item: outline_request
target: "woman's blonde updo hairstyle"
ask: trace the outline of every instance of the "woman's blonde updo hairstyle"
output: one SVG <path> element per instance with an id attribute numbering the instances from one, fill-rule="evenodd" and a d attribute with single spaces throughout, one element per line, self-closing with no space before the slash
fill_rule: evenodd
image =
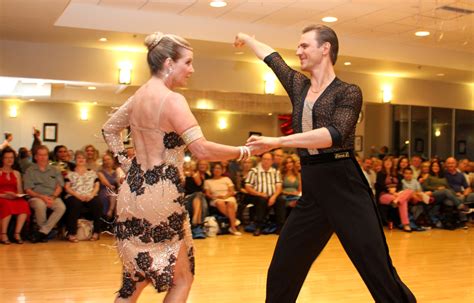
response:
<path id="1" fill-rule="evenodd" d="M 147 36 L 144 43 L 148 50 L 147 59 L 150 70 L 152 74 L 156 74 L 161 71 L 162 71 L 164 62 L 167 58 L 171 58 L 173 61 L 177 61 L 181 56 L 181 47 L 192 51 L 192 49 L 188 41 L 183 38 L 176 35 L 168 34 L 164 34 L 160 32 L 156 32 Z"/>

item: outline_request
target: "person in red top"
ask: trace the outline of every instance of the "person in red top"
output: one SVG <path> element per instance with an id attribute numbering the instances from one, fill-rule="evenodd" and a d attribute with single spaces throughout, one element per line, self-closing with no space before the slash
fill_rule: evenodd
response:
<path id="1" fill-rule="evenodd" d="M 10 243 L 7 233 L 7 229 L 12 215 L 18 215 L 14 233 L 14 243 L 23 244 L 20 233 L 26 220 L 30 214 L 30 210 L 27 201 L 19 196 L 23 194 L 21 176 L 19 172 L 13 169 L 14 160 L 16 155 L 14 151 L 9 148 L 5 148 L 2 152 L 0 158 L 0 208 L 1 230 L 1 238 L 0 242 L 3 244 L 10 244 Z"/>

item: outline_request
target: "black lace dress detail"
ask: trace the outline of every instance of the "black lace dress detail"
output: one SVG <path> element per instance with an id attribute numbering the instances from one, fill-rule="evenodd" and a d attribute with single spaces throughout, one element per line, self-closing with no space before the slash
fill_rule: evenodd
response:
<path id="1" fill-rule="evenodd" d="M 136 158 L 134 158 L 130 167 L 126 180 L 130 188 L 131 192 L 137 195 L 143 195 L 145 188 L 144 183 L 151 186 L 159 182 L 159 181 L 170 180 L 176 187 L 179 193 L 183 193 L 184 191 L 183 185 L 181 183 L 179 169 L 175 166 L 171 164 L 164 164 L 156 165 L 151 169 L 144 172 L 141 167 L 141 165 L 137 163 Z"/>
<path id="2" fill-rule="evenodd" d="M 165 133 L 163 140 L 163 141 L 165 148 L 169 149 L 173 149 L 180 146 L 185 145 L 185 143 L 179 135 L 175 132 L 171 132 L 169 133 Z"/>
<path id="3" fill-rule="evenodd" d="M 314 104 L 312 113 L 313 123 L 313 129 L 326 127 L 331 134 L 333 144 L 330 148 L 318 149 L 319 153 L 330 153 L 345 150 L 353 149 L 356 123 L 362 106 L 362 93 L 360 89 L 357 85 L 347 83 L 335 78 Z M 292 120 L 295 133 L 302 133 L 302 115 L 307 93 L 311 84 L 310 80 L 303 74 L 290 68 L 278 53 L 275 52 L 265 57 L 264 61 L 274 72 L 285 89 L 289 96 L 293 106 Z M 307 156 L 309 154 L 307 149 L 298 149 L 299 156 Z"/>
<path id="4" fill-rule="evenodd" d="M 145 280 L 145 277 L 138 272 L 135 272 L 133 276 L 128 272 L 123 272 L 122 282 L 122 286 L 118 292 L 120 298 L 128 298 L 133 295 L 136 289 L 136 284 Z"/>
<path id="5" fill-rule="evenodd" d="M 153 226 L 148 220 L 133 217 L 124 221 L 117 222 L 115 226 L 116 230 L 115 234 L 118 240 L 129 240 L 133 237 L 137 237 L 144 243 L 160 243 L 168 240 L 172 240 L 176 235 L 180 241 L 184 236 L 183 224 L 186 218 L 186 212 L 179 213 L 174 211 L 167 219 L 167 222 L 162 222 L 158 225 Z"/>

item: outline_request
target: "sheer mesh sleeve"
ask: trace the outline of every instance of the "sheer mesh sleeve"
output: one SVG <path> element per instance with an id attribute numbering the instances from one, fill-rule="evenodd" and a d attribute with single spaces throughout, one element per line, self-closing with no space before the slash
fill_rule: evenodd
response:
<path id="1" fill-rule="evenodd" d="M 333 147 L 338 147 L 344 144 L 347 148 L 348 143 L 351 142 L 349 145 L 353 146 L 355 125 L 356 125 L 362 105 L 362 93 L 359 87 L 355 85 L 350 85 L 345 91 L 342 99 L 337 102 L 335 110 L 330 125 L 327 127 L 331 135 L 333 143 Z"/>
<path id="2" fill-rule="evenodd" d="M 285 89 L 293 103 L 295 102 L 295 98 L 297 99 L 303 91 L 304 85 L 308 78 L 301 73 L 296 71 L 289 66 L 288 66 L 279 53 L 275 52 L 269 55 L 264 58 L 264 62 L 271 68 Z"/>
<path id="3" fill-rule="evenodd" d="M 130 125 L 129 120 L 129 113 L 130 105 L 132 100 L 132 96 L 115 112 L 112 115 L 102 128 L 102 132 L 104 139 L 108 146 L 110 150 L 118 159 L 121 164 L 127 159 L 126 156 L 127 155 L 124 146 L 121 131 Z"/>

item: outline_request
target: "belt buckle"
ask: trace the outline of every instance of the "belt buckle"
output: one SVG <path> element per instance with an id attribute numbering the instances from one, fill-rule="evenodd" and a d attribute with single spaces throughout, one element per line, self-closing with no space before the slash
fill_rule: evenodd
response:
<path id="1" fill-rule="evenodd" d="M 334 158 L 335 160 L 340 159 L 349 158 L 350 156 L 349 152 L 341 152 L 337 153 L 334 153 Z"/>

